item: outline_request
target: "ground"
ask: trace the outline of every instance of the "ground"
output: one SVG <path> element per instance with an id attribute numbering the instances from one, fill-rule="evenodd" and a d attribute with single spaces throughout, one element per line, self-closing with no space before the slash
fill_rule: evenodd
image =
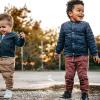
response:
<path id="1" fill-rule="evenodd" d="M 56 88 L 55 87 L 53 88 L 38 90 L 33 90 L 35 91 L 29 90 L 13 90 L 13 98 L 10 100 L 65 100 L 61 98 L 60 98 L 64 91 L 64 88 L 58 88 L 60 87 Z M 100 100 L 100 94 L 99 90 L 94 87 L 92 88 L 91 89 L 89 96 L 90 100 Z M 80 95 L 81 97 L 80 91 L 76 86 L 73 91 L 72 98 L 71 100 L 80 100 Z M 0 98 L 1 96 L 0 100 L 4 100 L 3 97 L 4 92 L 3 89 L 0 93 Z"/>

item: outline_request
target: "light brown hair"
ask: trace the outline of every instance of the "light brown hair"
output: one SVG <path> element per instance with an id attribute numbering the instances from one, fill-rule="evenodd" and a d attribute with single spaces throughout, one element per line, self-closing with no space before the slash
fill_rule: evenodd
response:
<path id="1" fill-rule="evenodd" d="M 5 13 L 4 14 L 0 14 L 0 21 L 5 20 L 9 21 L 8 22 L 8 25 L 11 27 L 13 27 L 13 23 L 14 23 L 12 16 L 8 15 L 10 14 Z"/>

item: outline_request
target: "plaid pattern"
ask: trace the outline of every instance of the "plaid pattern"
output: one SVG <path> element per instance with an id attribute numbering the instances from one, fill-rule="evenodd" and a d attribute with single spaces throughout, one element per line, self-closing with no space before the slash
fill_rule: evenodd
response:
<path id="1" fill-rule="evenodd" d="M 88 82 L 88 78 L 87 74 L 88 68 L 88 56 L 78 56 L 74 57 L 70 56 L 71 57 L 65 57 L 65 64 L 66 72 L 65 79 L 66 89 L 67 91 L 71 91 L 72 92 L 74 82 L 74 78 L 76 71 L 77 73 L 79 78 L 80 84 L 80 90 L 83 92 L 88 92 L 89 85 Z"/>
<path id="2" fill-rule="evenodd" d="M 0 58 L 0 71 L 5 81 L 6 87 L 8 89 L 12 89 L 13 87 L 13 75 L 15 67 L 15 61 L 14 57 L 3 57 L 5 58 L 1 57 Z"/>

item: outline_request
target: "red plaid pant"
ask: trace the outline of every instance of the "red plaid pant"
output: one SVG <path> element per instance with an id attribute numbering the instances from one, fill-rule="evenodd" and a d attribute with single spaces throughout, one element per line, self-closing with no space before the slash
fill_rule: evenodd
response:
<path id="1" fill-rule="evenodd" d="M 72 57 L 74 56 L 67 56 L 69 57 L 65 57 L 65 70 L 66 68 L 65 81 L 66 91 L 71 91 L 72 92 L 74 81 L 74 77 L 76 72 L 77 72 L 80 83 L 80 90 L 83 92 L 88 92 L 88 90 L 89 86 L 87 73 L 88 69 L 88 56 L 78 56 Z"/>

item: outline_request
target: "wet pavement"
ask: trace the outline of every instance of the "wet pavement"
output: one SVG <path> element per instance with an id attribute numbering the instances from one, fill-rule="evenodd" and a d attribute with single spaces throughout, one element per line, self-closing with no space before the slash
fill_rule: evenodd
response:
<path id="1" fill-rule="evenodd" d="M 61 98 L 60 98 L 64 91 L 64 89 L 60 88 L 58 89 L 52 89 L 38 90 L 33 91 L 25 90 L 21 90 L 13 91 L 13 96 L 11 100 L 65 100 Z M 93 91 L 91 91 L 89 95 L 89 100 L 100 100 L 100 92 L 95 90 Z M 80 100 L 81 94 L 80 95 L 80 90 L 78 88 L 74 88 L 72 96 L 72 99 L 69 100 Z M 1 91 L 0 94 L 0 98 L 1 96 L 0 100 L 6 100 L 4 99 L 3 98 L 4 91 Z"/>
<path id="2" fill-rule="evenodd" d="M 65 78 L 64 80 L 65 72 L 66 71 L 45 71 L 41 72 L 27 71 L 16 71 L 14 75 L 14 89 L 38 89 L 45 88 L 55 85 L 64 85 L 65 83 Z M 89 80 L 89 84 L 92 85 L 100 86 L 100 72 L 96 72 L 92 71 L 94 72 L 88 72 Z M 5 86 L 4 81 L 0 73 L 0 89 L 5 89 Z M 79 86 L 79 81 L 76 73 L 75 80 L 75 84 L 78 84 Z"/>
<path id="3" fill-rule="evenodd" d="M 36 90 L 38 91 L 13 91 L 13 98 L 10 100 L 65 100 L 61 98 L 60 98 L 63 93 L 62 89 L 61 91 L 46 90 L 45 91 L 41 90 Z M 89 96 L 90 100 L 100 100 L 100 93 L 98 93 L 98 94 L 94 92 L 93 94 L 89 94 Z M 74 91 L 72 95 L 72 99 L 70 100 L 80 100 L 80 95 L 81 97 L 80 92 L 76 92 Z M 3 97 L 2 97 L 4 93 L 4 91 L 1 91 L 0 93 L 1 99 L 0 100 L 3 100 Z"/>
<path id="4" fill-rule="evenodd" d="M 59 72 L 61 71 L 55 72 L 34 72 L 30 71 L 32 72 L 15 72 L 14 77 L 14 81 L 13 98 L 10 100 L 65 100 L 60 98 L 64 91 L 64 78 L 65 72 L 63 71 Z M 89 96 L 90 100 L 100 100 L 100 80 L 99 75 L 100 77 L 100 72 L 90 72 L 88 73 L 89 77 L 90 89 Z M 75 78 L 75 86 L 73 91 L 72 98 L 71 100 L 80 100 L 81 94 L 80 96 L 79 84 L 77 76 Z M 4 100 L 3 97 L 4 92 L 5 88 L 4 80 L 3 79 L 1 75 L 0 76 L 0 100 Z"/>

